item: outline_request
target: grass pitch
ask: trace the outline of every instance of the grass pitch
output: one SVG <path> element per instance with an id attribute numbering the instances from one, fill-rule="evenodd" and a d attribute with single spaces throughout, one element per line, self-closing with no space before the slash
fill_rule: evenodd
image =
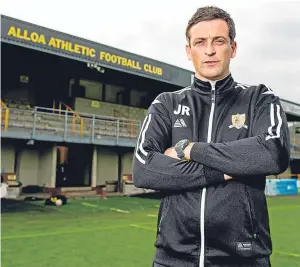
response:
<path id="1" fill-rule="evenodd" d="M 65 267 L 72 267 L 76 266 L 85 267 L 144 267 L 151 266 L 154 252 L 154 246 L 156 231 L 156 224 L 159 201 L 154 199 L 147 199 L 123 197 L 112 197 L 106 200 L 98 199 L 69 199 L 69 205 L 58 207 L 44 206 L 42 202 L 13 202 L 2 210 L 2 232 L 1 259 L 2 267 L 42 267 L 46 266 Z M 300 267 L 300 197 L 278 197 L 268 199 L 271 228 L 274 252 L 272 256 L 272 267 Z"/>

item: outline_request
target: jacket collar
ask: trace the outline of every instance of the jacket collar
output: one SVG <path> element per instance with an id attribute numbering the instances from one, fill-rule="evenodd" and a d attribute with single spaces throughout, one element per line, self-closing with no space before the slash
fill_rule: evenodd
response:
<path id="1" fill-rule="evenodd" d="M 232 90 L 232 85 L 234 82 L 234 81 L 230 72 L 230 74 L 224 78 L 220 80 L 214 81 L 215 82 L 215 86 L 216 94 L 218 95 L 226 93 Z M 205 94 L 209 94 L 211 93 L 212 85 L 213 82 L 208 81 L 204 81 L 194 77 L 194 81 L 191 87 L 192 89 L 200 93 Z"/>

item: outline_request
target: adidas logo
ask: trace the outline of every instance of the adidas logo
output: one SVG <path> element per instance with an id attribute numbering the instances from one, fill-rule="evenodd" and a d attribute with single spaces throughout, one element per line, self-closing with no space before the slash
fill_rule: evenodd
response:
<path id="1" fill-rule="evenodd" d="M 237 250 L 244 250 L 242 251 L 248 250 L 252 250 L 252 244 L 249 242 L 238 242 L 237 245 Z"/>
<path id="2" fill-rule="evenodd" d="M 187 127 L 187 126 L 184 120 L 182 119 L 177 119 L 175 122 L 174 126 L 172 127 L 176 128 L 183 127 Z"/>

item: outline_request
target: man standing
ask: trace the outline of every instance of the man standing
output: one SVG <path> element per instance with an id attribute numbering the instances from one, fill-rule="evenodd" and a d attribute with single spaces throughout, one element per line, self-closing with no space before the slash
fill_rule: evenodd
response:
<path id="1" fill-rule="evenodd" d="M 229 14 L 220 8 L 207 6 L 198 9 L 189 21 L 186 31 L 186 50 L 188 58 L 192 61 L 195 69 L 195 77 L 192 85 L 179 91 L 162 93 L 153 102 L 144 121 L 136 147 L 133 164 L 133 181 L 136 187 L 158 190 L 165 193 L 160 206 L 157 230 L 156 251 L 153 266 L 185 267 L 242 266 L 251 266 L 255 267 L 270 266 L 269 256 L 272 250 L 266 200 L 264 193 L 266 175 L 279 174 L 287 168 L 289 161 L 289 133 L 285 115 L 281 107 L 279 99 L 270 88 L 262 84 L 254 86 L 246 85 L 234 81 L 229 69 L 231 58 L 235 58 L 237 46 L 235 39 L 235 25 Z"/>

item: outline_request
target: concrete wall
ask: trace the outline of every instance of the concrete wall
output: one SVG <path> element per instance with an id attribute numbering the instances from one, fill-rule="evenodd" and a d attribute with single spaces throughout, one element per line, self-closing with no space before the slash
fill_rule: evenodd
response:
<path id="1" fill-rule="evenodd" d="M 122 175 L 132 175 L 132 164 L 133 156 L 133 152 L 128 152 L 124 154 L 122 158 Z"/>
<path id="2" fill-rule="evenodd" d="M 127 118 L 135 120 L 139 120 L 143 121 L 146 115 L 147 110 L 145 109 L 138 108 L 109 103 L 99 101 L 95 101 L 88 99 L 80 98 L 76 98 L 75 103 L 75 110 L 80 113 L 80 112 L 98 115 L 108 116 L 119 117 Z M 98 103 L 94 106 L 93 103 Z"/>
<path id="3" fill-rule="evenodd" d="M 1 142 L 1 172 L 2 170 L 6 173 L 12 173 L 14 172 L 15 156 L 15 148 L 13 144 L 5 141 L 5 140 L 2 139 Z"/>
<path id="4" fill-rule="evenodd" d="M 105 181 L 117 181 L 118 179 L 118 157 L 116 152 L 106 147 L 101 146 L 97 147 L 97 172 L 96 185 L 105 185 Z"/>
<path id="5" fill-rule="evenodd" d="M 17 141 L 8 141 L 3 138 L 1 149 L 1 167 L 5 173 L 12 173 L 15 171 L 20 182 L 21 181 L 24 187 L 30 185 L 34 185 L 51 187 L 55 187 L 56 169 L 56 148 L 54 144 L 48 143 L 41 144 L 29 146 L 23 142 Z M 17 158 L 15 158 L 16 154 L 15 153 L 16 149 L 18 151 Z M 16 170 L 13 169 L 16 161 Z"/>
<path id="6" fill-rule="evenodd" d="M 56 146 L 50 143 L 51 144 L 46 144 L 40 147 L 39 148 L 39 161 L 38 180 L 38 184 L 39 186 L 55 188 L 56 176 L 56 167 L 57 151 Z"/>
<path id="7" fill-rule="evenodd" d="M 17 169 L 17 174 L 19 178 L 20 181 L 22 182 L 23 186 L 34 185 L 38 185 L 39 159 L 39 153 L 38 149 L 34 146 L 30 147 L 31 146 L 23 147 L 19 154 L 18 164 Z"/>

